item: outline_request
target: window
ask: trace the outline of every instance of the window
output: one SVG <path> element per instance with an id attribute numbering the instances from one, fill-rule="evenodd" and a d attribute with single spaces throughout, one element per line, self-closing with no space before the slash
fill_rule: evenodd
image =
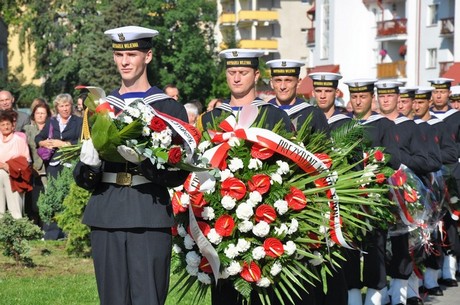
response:
<path id="1" fill-rule="evenodd" d="M 434 49 L 427 49 L 427 68 L 432 69 L 432 68 L 436 68 L 437 62 L 437 49 L 433 48 Z"/>
<path id="2" fill-rule="evenodd" d="M 430 26 L 437 25 L 438 19 L 438 4 L 433 4 L 428 6 L 428 16 L 427 25 Z"/>

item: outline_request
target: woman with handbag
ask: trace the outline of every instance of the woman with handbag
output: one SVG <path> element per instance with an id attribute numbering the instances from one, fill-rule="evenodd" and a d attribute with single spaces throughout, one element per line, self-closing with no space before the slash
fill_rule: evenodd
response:
<path id="1" fill-rule="evenodd" d="M 29 165 L 30 159 L 29 150 L 25 139 L 14 132 L 14 117 L 8 112 L 2 112 L 0 115 L 0 135 L 1 139 L 0 144 L 0 219 L 7 209 L 12 216 L 16 219 L 22 218 L 23 208 L 23 196 L 24 192 L 30 190 L 29 180 L 31 173 Z"/>
<path id="2" fill-rule="evenodd" d="M 47 120 L 45 125 L 35 138 L 35 142 L 38 148 L 37 152 L 44 161 L 47 176 L 56 179 L 59 173 L 67 164 L 58 159 L 59 154 L 58 149 L 64 146 L 75 144 L 79 141 L 82 129 L 82 125 L 83 121 L 81 117 L 73 115 L 73 102 L 71 94 L 59 94 L 53 102 L 57 115 Z M 50 223 L 43 226 L 45 233 L 44 240 L 57 240 L 65 237 L 61 229 L 59 229 L 56 223 Z"/>
<path id="3" fill-rule="evenodd" d="M 57 151 L 60 147 L 75 144 L 79 141 L 82 128 L 82 118 L 77 116 L 72 115 L 73 111 L 73 100 L 71 94 L 64 94 L 59 94 L 53 102 L 57 114 L 54 118 L 50 118 L 40 132 L 35 138 L 35 142 L 38 147 L 38 152 L 42 159 L 48 159 L 45 163 L 47 175 L 56 178 L 58 174 L 62 169 L 64 164 L 56 158 L 60 155 Z M 40 149 L 41 147 L 49 149 L 46 154 L 46 150 Z"/>
<path id="4" fill-rule="evenodd" d="M 44 127 L 47 119 L 51 117 L 51 113 L 50 108 L 46 102 L 39 102 L 32 108 L 31 117 L 31 123 L 23 127 L 26 135 L 32 161 L 33 168 L 32 169 L 32 177 L 31 182 L 33 187 L 32 191 L 26 194 L 25 208 L 25 212 L 35 224 L 40 225 L 40 221 L 37 203 L 39 195 L 46 185 L 47 179 L 46 174 L 45 163 L 38 154 L 35 142 L 35 137 Z"/>

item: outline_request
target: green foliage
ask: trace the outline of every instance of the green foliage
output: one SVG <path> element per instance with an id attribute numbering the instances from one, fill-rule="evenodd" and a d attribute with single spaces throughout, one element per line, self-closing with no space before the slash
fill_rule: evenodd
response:
<path id="1" fill-rule="evenodd" d="M 17 264 L 21 263 L 26 266 L 31 267 L 35 265 L 31 257 L 28 256 L 29 249 L 28 240 L 38 239 L 42 236 L 42 232 L 39 227 L 33 224 L 32 222 L 25 218 L 15 220 L 8 211 L 0 219 L 0 245 L 3 249 L 3 255 L 14 258 Z"/>
<path id="2" fill-rule="evenodd" d="M 79 187 L 74 182 L 70 187 L 69 193 L 63 202 L 63 211 L 55 216 L 59 227 L 65 231 L 67 235 L 66 252 L 70 255 L 82 256 L 86 257 L 90 255 L 90 241 L 89 236 L 90 230 L 88 226 L 84 225 L 81 221 L 84 210 L 91 194 L 87 191 Z"/>
<path id="3" fill-rule="evenodd" d="M 41 219 L 46 223 L 54 222 L 54 216 L 59 212 L 63 211 L 63 202 L 66 196 L 68 195 L 71 184 L 74 182 L 73 177 L 73 167 L 64 167 L 62 171 L 58 175 L 57 179 L 49 177 L 47 185 L 44 192 L 40 193 L 37 203 Z"/>

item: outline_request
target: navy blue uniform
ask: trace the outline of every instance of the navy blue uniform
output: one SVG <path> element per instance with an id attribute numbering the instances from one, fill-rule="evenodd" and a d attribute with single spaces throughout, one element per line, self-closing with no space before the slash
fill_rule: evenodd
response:
<path id="1" fill-rule="evenodd" d="M 188 175 L 186 171 L 158 170 L 148 159 L 137 165 L 129 162 L 121 163 L 103 161 L 102 170 L 92 168 L 80 162 L 74 170 L 74 176 L 78 185 L 93 192 L 84 213 L 83 223 L 91 227 L 91 241 L 98 291 L 101 304 L 164 304 L 168 290 L 172 241 L 171 228 L 174 222 L 172 208 L 167 187 L 182 185 Z M 106 98 L 117 112 L 124 110 L 126 98 L 142 97 L 144 102 L 157 110 L 187 122 L 187 115 L 183 106 L 170 98 L 157 88 L 153 87 L 144 93 L 131 93 L 121 96 L 116 89 Z M 123 186 L 113 183 L 102 182 L 104 173 L 118 173 L 127 172 L 147 179 L 147 183 L 130 186 Z"/>
<path id="2" fill-rule="evenodd" d="M 311 132 L 314 133 L 321 132 L 328 133 L 329 127 L 325 116 L 323 112 L 319 109 L 309 104 L 300 98 L 296 98 L 294 104 L 290 105 L 278 105 L 278 107 L 284 110 L 288 115 L 290 119 L 296 130 L 299 130 L 308 118 L 312 116 L 309 126 L 311 127 Z M 268 103 L 275 105 L 277 105 L 276 98 L 272 98 Z"/>

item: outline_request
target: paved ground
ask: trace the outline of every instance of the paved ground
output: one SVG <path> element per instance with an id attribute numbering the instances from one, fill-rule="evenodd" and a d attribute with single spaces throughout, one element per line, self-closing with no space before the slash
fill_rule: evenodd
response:
<path id="1" fill-rule="evenodd" d="M 439 297 L 427 296 L 424 299 L 424 304 L 427 305 L 460 305 L 460 286 L 458 287 L 451 287 L 447 288 L 443 286 L 440 286 L 443 291 L 444 295 Z M 457 280 L 460 280 L 460 278 L 457 277 Z"/>

